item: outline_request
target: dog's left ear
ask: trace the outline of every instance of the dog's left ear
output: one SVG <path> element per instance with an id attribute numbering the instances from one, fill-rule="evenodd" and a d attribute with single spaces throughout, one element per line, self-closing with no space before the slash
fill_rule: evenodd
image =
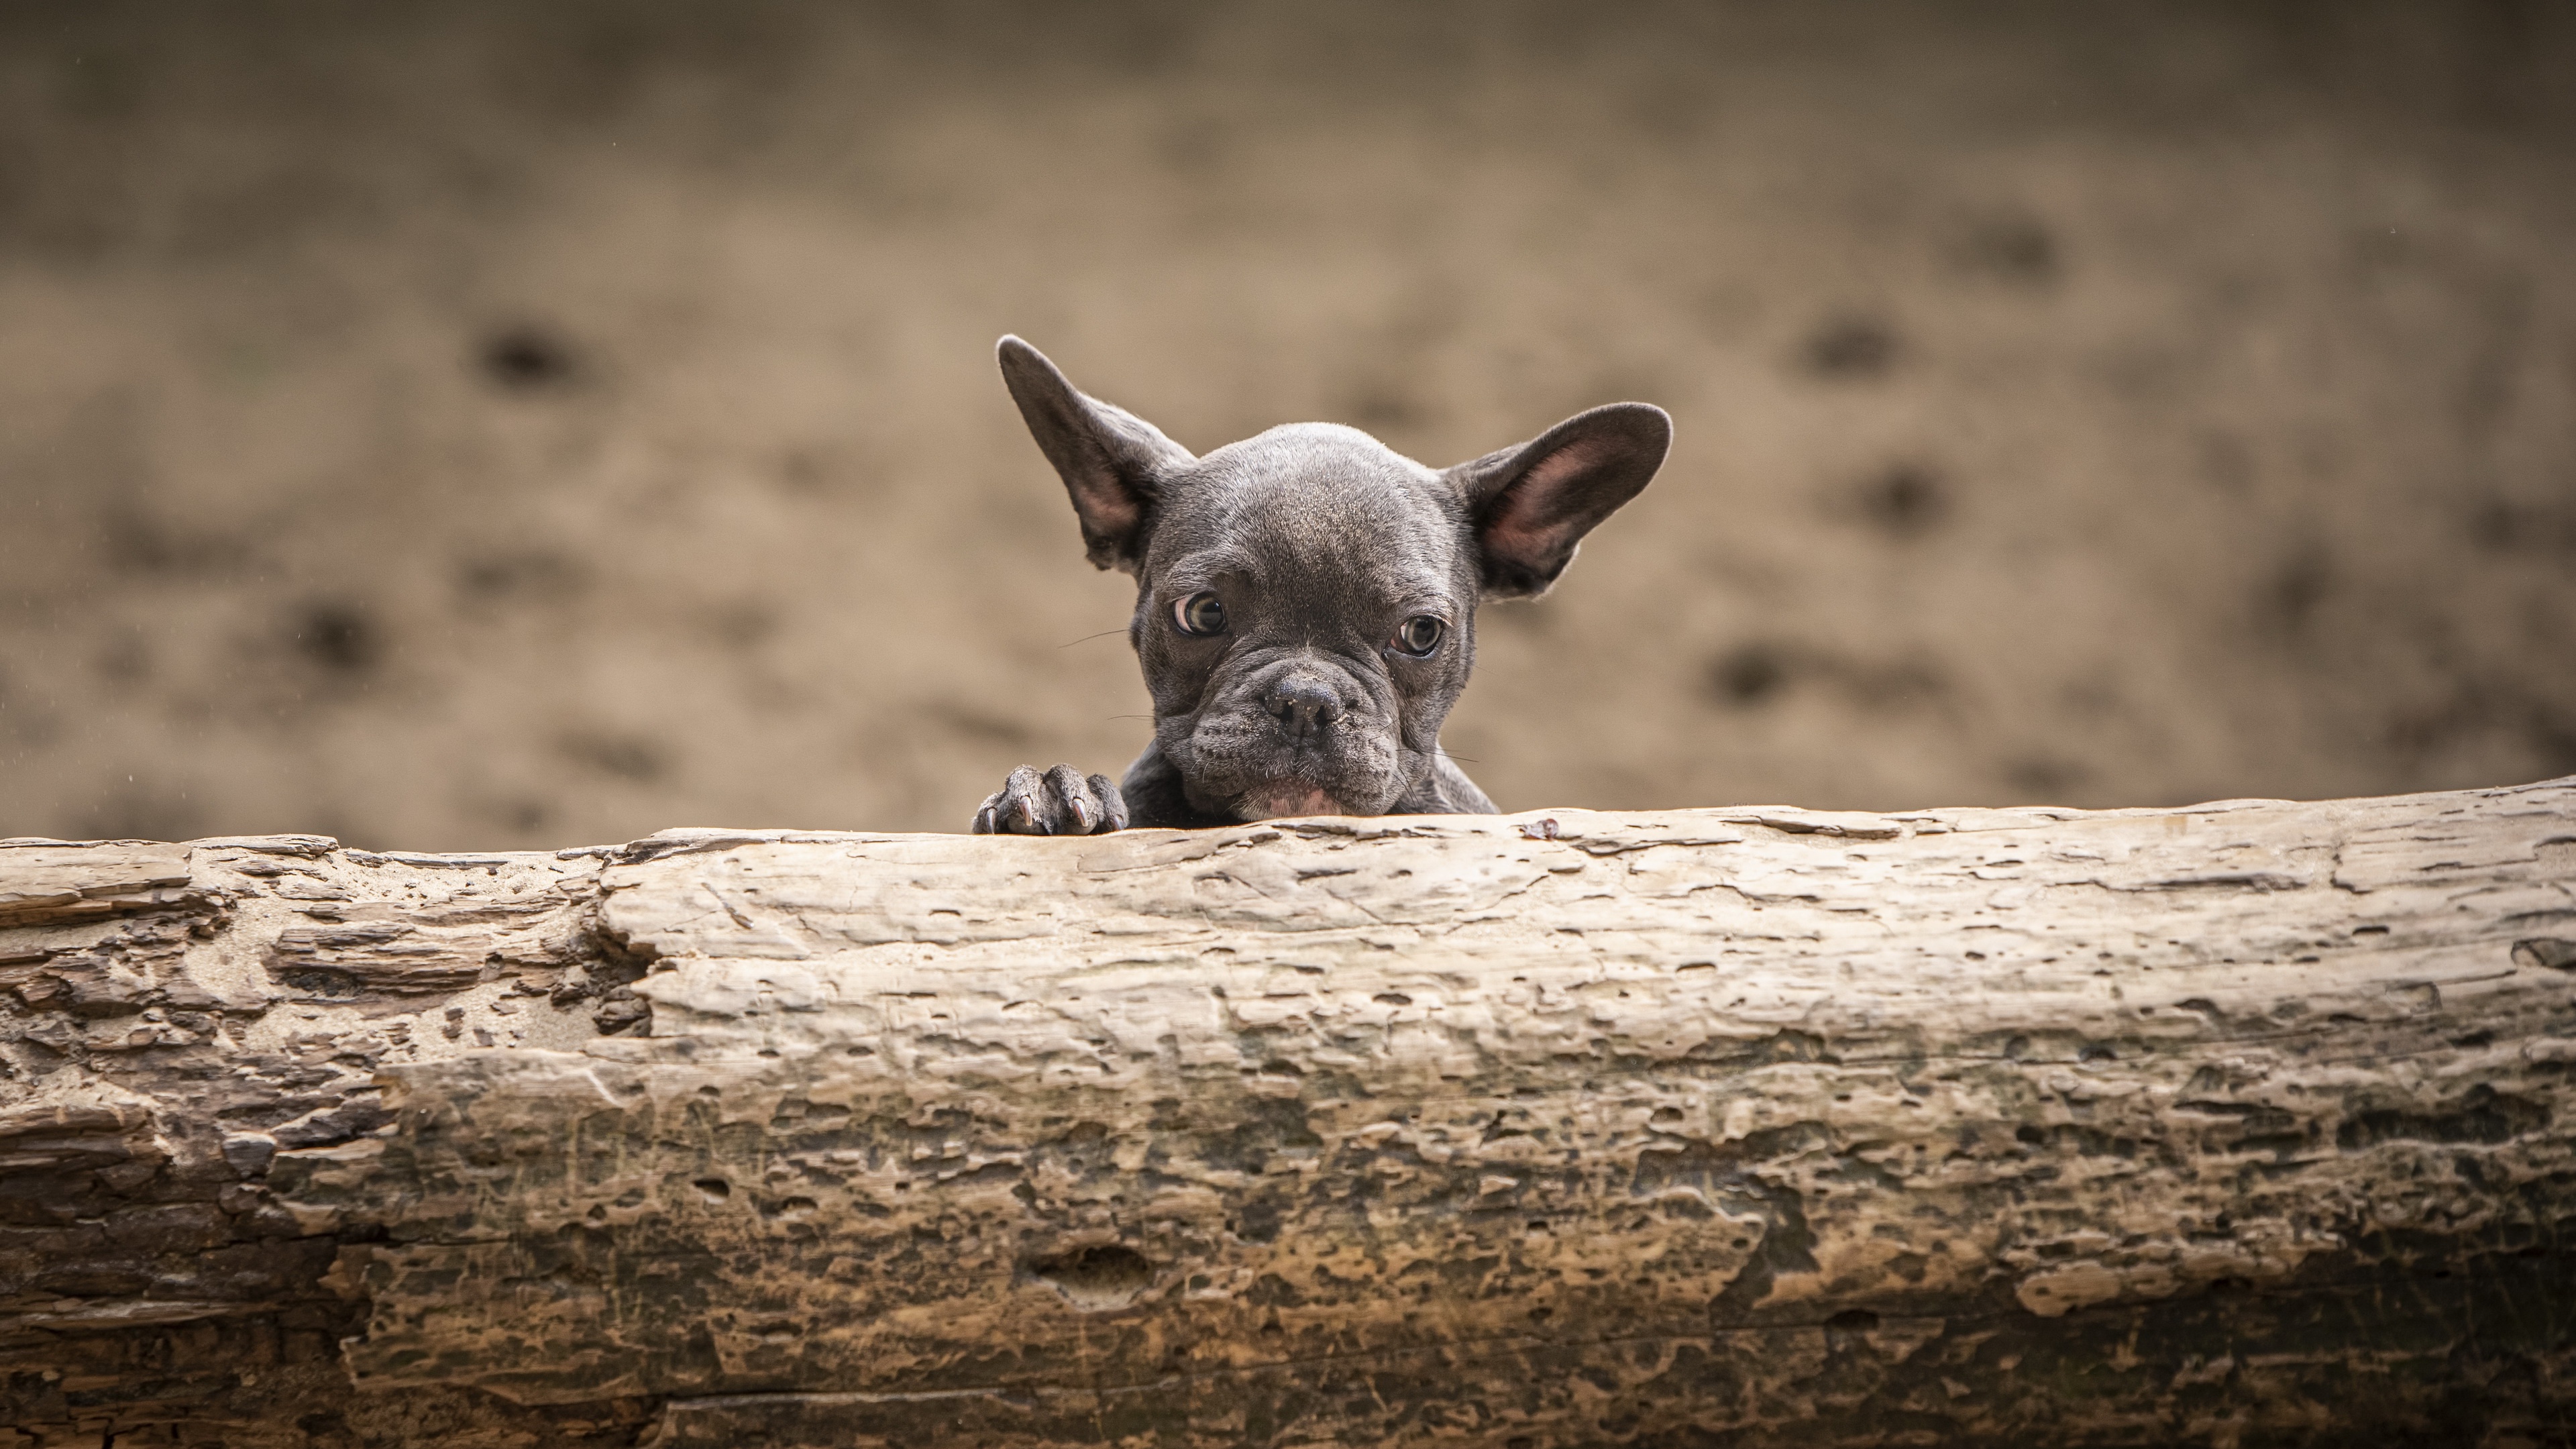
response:
<path id="1" fill-rule="evenodd" d="M 997 343 L 997 359 L 1008 388 L 1036 442 L 1063 479 L 1077 514 L 1089 558 L 1098 568 L 1137 571 L 1164 477 L 1195 462 L 1194 456 L 1141 417 L 1081 393 L 1048 358 L 1018 337 L 1006 335 Z"/>
<path id="2" fill-rule="evenodd" d="M 1533 441 L 1446 469 L 1444 475 L 1466 497 L 1480 555 L 1483 594 L 1497 599 L 1543 595 L 1571 561 L 1583 535 L 1646 487 L 1667 454 L 1673 428 L 1664 410 L 1644 403 L 1620 403 L 1594 408 L 1566 420 Z"/>

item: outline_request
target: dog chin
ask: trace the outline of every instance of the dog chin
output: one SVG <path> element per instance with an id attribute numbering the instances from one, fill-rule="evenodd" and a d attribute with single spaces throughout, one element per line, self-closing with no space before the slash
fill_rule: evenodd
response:
<path id="1" fill-rule="evenodd" d="M 1341 815 L 1351 813 L 1343 803 L 1322 789 L 1301 781 L 1285 780 L 1259 786 L 1237 797 L 1234 808 L 1239 817 L 1247 821 L 1306 816 Z"/>

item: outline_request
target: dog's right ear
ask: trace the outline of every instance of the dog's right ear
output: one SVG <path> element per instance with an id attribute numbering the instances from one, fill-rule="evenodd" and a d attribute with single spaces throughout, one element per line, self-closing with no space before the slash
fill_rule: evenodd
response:
<path id="1" fill-rule="evenodd" d="M 1005 335 L 997 345 L 998 360 L 1004 379 L 1036 442 L 1063 479 L 1077 514 L 1088 555 L 1097 568 L 1135 572 L 1143 555 L 1145 539 L 1163 479 L 1196 459 L 1144 419 L 1079 392 L 1046 356 L 1014 335 Z"/>
<path id="2" fill-rule="evenodd" d="M 1647 485 L 1666 457 L 1672 434 L 1670 416 L 1650 404 L 1630 402 L 1596 407 L 1566 420 L 1533 441 L 1454 466 L 1444 474 L 1461 491 L 1471 509 L 1486 598 L 1533 598 L 1543 595 L 1571 561 L 1583 536 Z"/>

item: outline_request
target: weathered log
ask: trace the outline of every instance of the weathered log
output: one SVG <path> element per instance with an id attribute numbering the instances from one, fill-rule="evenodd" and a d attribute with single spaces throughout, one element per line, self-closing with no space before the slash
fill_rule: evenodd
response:
<path id="1" fill-rule="evenodd" d="M 2576 779 L 2513 789 L 2330 803 L 2231 802 L 2171 811 L 1942 810 L 1873 817 L 1772 810 L 1313 821 L 1066 840 L 698 831 L 562 855 L 422 856 L 351 851 L 317 838 L 0 846 L 0 1423 L 0 1444 L 1391 1445 L 2566 1442 L 2575 1411 Z"/>

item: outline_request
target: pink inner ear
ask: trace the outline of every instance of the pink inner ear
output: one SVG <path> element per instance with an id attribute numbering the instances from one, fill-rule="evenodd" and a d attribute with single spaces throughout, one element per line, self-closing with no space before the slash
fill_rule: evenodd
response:
<path id="1" fill-rule="evenodd" d="M 1562 507 L 1565 485 L 1602 463 L 1607 446 L 1598 439 L 1577 439 L 1541 458 L 1505 491 L 1484 530 L 1485 545 L 1492 552 L 1521 557 L 1543 554 L 1552 546 L 1549 535 L 1565 523 L 1567 510 Z"/>
<path id="2" fill-rule="evenodd" d="M 1117 537 L 1134 528 L 1141 517 L 1141 507 L 1128 488 L 1105 471 L 1100 475 L 1085 478 L 1079 485 L 1078 512 L 1093 530 L 1106 536 Z"/>

